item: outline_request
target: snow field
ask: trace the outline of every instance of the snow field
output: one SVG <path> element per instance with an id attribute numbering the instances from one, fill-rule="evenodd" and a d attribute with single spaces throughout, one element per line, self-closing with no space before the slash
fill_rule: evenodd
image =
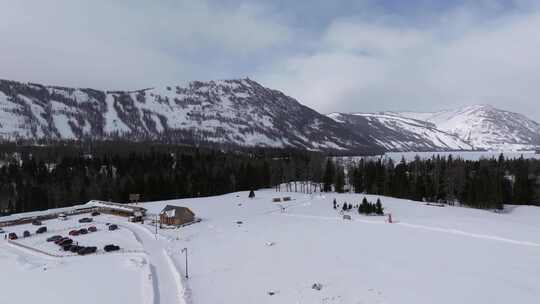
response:
<path id="1" fill-rule="evenodd" d="M 540 293 L 540 208 L 528 206 L 507 206 L 507 212 L 501 214 L 469 208 L 428 206 L 422 203 L 380 196 L 386 212 L 392 214 L 395 224 L 388 224 L 385 217 L 360 215 L 354 211 L 348 212 L 352 220 L 343 220 L 340 212 L 332 208 L 332 199 L 356 205 L 364 195 L 340 194 L 309 195 L 260 189 L 254 199 L 248 199 L 248 191 L 219 196 L 144 203 L 150 214 L 158 214 L 166 204 L 190 207 L 202 221 L 179 229 L 161 229 L 156 239 L 153 225 L 129 223 L 124 218 L 110 217 L 105 220 L 121 225 L 118 234 L 96 232 L 95 237 L 141 249 L 145 253 L 111 254 L 64 258 L 53 258 L 13 247 L 0 241 L 0 267 L 10 276 L 0 276 L 0 284 L 8 290 L 0 294 L 0 303 L 21 302 L 63 303 L 65 296 L 77 299 L 77 303 L 203 303 L 353 303 L 537 303 Z M 43 223 L 49 227 L 61 229 L 77 223 L 74 217 L 72 223 L 53 220 Z M 184 278 L 185 256 L 180 250 L 185 247 L 189 250 L 189 280 Z M 291 202 L 272 203 L 272 197 L 292 196 Z M 30 237 L 24 241 L 39 247 L 43 242 Z M 323 285 L 321 291 L 311 288 L 316 283 Z M 378 196 L 367 195 L 368 200 L 374 202 Z M 26 228 L 14 226 L 4 230 Z"/>
<path id="2" fill-rule="evenodd" d="M 381 197 L 386 212 L 392 213 L 397 224 L 387 224 L 384 217 L 364 216 L 351 211 L 352 221 L 345 221 L 332 206 L 332 198 L 354 204 L 359 203 L 363 196 L 352 194 L 331 194 L 324 196 L 312 196 L 295 193 L 277 193 L 271 190 L 256 191 L 257 199 L 249 200 L 246 192 L 215 197 L 146 203 L 145 207 L 155 212 L 161 210 L 167 203 L 190 207 L 204 221 L 176 230 L 162 230 L 161 234 L 168 235 L 176 265 L 183 266 L 184 256 L 180 254 L 180 248 L 189 247 L 190 278 L 187 282 L 193 303 L 507 303 L 511 301 L 522 303 L 535 303 L 540 296 L 540 223 L 533 219 L 540 215 L 540 209 L 535 207 L 517 207 L 505 214 L 496 214 L 488 211 L 454 207 L 435 207 L 405 200 Z M 282 214 L 279 205 L 270 201 L 273 196 L 292 196 L 294 200 L 289 203 L 281 203 L 287 210 Z M 321 283 L 323 287 L 319 292 L 311 288 L 314 283 Z M 368 196 L 368 200 L 375 201 L 377 196 Z"/>

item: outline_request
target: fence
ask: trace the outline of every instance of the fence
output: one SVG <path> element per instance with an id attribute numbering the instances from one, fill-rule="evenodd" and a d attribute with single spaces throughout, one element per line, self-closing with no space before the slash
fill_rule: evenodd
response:
<path id="1" fill-rule="evenodd" d="M 52 257 L 59 258 L 63 257 L 63 256 L 55 254 L 50 253 L 43 250 L 38 249 L 27 245 L 22 244 L 18 242 L 10 240 L 8 240 L 8 243 L 15 246 L 18 246 L 25 249 L 42 254 Z"/>

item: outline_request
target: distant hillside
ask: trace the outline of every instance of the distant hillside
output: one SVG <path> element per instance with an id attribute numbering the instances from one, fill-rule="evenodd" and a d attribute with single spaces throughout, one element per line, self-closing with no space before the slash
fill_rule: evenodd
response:
<path id="1" fill-rule="evenodd" d="M 458 137 L 449 133 L 437 129 L 434 124 L 427 122 L 390 114 L 377 114 L 357 113 L 353 114 L 334 113 L 327 115 L 336 121 L 341 123 L 350 130 L 362 136 L 366 136 L 389 151 L 441 151 L 464 150 L 471 150 L 472 146 Z"/>

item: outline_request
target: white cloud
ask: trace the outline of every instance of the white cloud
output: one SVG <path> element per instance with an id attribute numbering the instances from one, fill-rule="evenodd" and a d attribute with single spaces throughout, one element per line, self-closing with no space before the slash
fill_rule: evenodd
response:
<path id="1" fill-rule="evenodd" d="M 536 10 L 505 15 L 487 20 L 478 16 L 476 11 L 460 8 L 441 17 L 442 21 L 428 27 L 400 26 L 392 24 L 373 22 L 367 23 L 359 18 L 350 18 L 334 21 L 320 36 L 319 47 L 308 53 L 293 56 L 275 64 L 273 72 L 268 75 L 261 75 L 265 84 L 281 88 L 309 106 L 324 112 L 336 111 L 433 110 L 475 103 L 489 103 L 502 108 L 526 113 L 540 120 L 540 110 L 535 106 L 540 95 L 540 86 L 536 85 L 540 77 L 540 35 L 536 32 L 540 25 L 540 13 Z"/>
<path id="2" fill-rule="evenodd" d="M 280 24 L 279 19 L 266 14 L 263 6 L 251 4 L 224 5 L 203 0 L 168 1 L 135 1 L 117 2 L 101 0 L 87 1 L 73 0 L 51 1 L 5 1 L 0 12 L 0 77 L 4 78 L 64 85 L 106 88 L 135 88 L 200 78 L 213 78 L 224 73 L 218 67 L 279 45 L 290 38 L 289 30 Z"/>

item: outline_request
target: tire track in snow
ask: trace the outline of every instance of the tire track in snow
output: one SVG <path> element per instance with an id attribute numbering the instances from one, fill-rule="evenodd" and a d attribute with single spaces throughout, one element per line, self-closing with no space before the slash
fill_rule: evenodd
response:
<path id="1" fill-rule="evenodd" d="M 421 229 L 430 231 L 447 233 L 452 234 L 465 236 L 475 238 L 503 242 L 518 245 L 528 246 L 535 247 L 540 247 L 540 244 L 533 242 L 516 240 L 497 236 L 481 234 L 473 233 L 468 232 L 455 229 L 444 228 L 413 224 L 399 222 L 394 224 L 399 225 L 406 227 L 417 229 Z"/>
<path id="2" fill-rule="evenodd" d="M 534 242 L 517 240 L 491 235 L 473 233 L 455 229 L 429 226 L 399 222 L 392 224 L 415 229 L 419 229 L 431 231 L 451 234 L 487 240 L 502 242 L 517 245 L 533 247 L 540 247 L 540 243 L 536 243 Z M 386 222 L 369 220 L 356 219 L 348 220 L 344 220 L 340 217 L 321 216 L 313 215 L 289 214 L 277 214 L 275 215 L 283 216 L 303 218 L 311 219 L 326 220 L 342 221 L 351 222 L 357 222 L 371 224 L 386 224 Z"/>
<path id="3" fill-rule="evenodd" d="M 123 224 L 122 226 L 132 231 L 137 239 L 141 242 L 149 258 L 154 289 L 154 304 L 172 304 L 176 303 L 181 304 L 187 303 L 183 297 L 184 289 L 175 276 L 176 269 L 172 269 L 173 265 L 169 262 L 169 258 L 166 253 L 161 240 L 156 240 L 152 234 L 146 229 L 135 224 Z"/>

